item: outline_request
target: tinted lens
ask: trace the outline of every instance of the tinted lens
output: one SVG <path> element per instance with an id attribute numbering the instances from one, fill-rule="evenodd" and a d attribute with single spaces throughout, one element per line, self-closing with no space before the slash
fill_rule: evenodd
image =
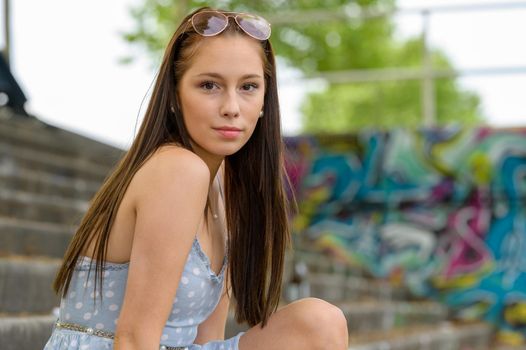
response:
<path id="1" fill-rule="evenodd" d="M 271 32 L 270 24 L 266 20 L 261 17 L 253 15 L 247 14 L 238 14 L 235 18 L 238 24 L 246 33 L 255 38 L 260 40 L 264 40 L 269 39 Z"/>
<path id="2" fill-rule="evenodd" d="M 228 23 L 228 18 L 224 15 L 220 13 L 216 12 L 202 12 L 195 14 L 192 18 L 192 24 L 195 30 L 200 34 L 204 36 L 211 36 L 216 35 L 225 29 Z"/>

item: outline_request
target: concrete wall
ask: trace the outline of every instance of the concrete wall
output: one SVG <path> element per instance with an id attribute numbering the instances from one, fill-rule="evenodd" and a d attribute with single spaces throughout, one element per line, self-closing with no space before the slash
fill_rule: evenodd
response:
<path id="1" fill-rule="evenodd" d="M 499 336 L 509 343 L 526 343 L 526 129 L 453 128 L 414 130 L 394 130 L 384 133 L 372 132 L 344 135 L 303 136 L 287 138 L 288 154 L 287 168 L 300 204 L 300 213 L 294 219 L 295 232 L 307 243 L 330 252 L 350 265 L 359 266 L 375 277 L 406 285 L 416 294 L 441 300 L 454 309 L 453 317 L 464 319 L 485 319 L 500 327 Z"/>

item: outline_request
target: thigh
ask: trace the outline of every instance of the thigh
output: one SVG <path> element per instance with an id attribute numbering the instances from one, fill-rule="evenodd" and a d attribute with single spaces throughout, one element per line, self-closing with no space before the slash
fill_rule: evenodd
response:
<path id="1" fill-rule="evenodd" d="M 294 350 L 299 349 L 303 350 L 324 348 L 338 350 L 347 348 L 347 326 L 342 312 L 336 307 L 322 300 L 314 298 L 306 298 L 291 303 L 277 310 L 269 319 L 267 325 L 262 329 L 259 324 L 251 328 L 239 338 L 239 350 Z M 345 339 L 332 339 L 336 336 Z"/>

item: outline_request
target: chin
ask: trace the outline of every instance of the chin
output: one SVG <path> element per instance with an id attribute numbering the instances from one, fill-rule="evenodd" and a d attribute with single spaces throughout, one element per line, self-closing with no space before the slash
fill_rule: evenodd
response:
<path id="1" fill-rule="evenodd" d="M 229 156 L 230 156 L 237 153 L 241 148 L 242 147 L 236 147 L 235 149 L 223 150 L 220 153 L 220 155 L 224 157 Z"/>
<path id="2" fill-rule="evenodd" d="M 222 156 L 229 156 L 234 154 L 241 150 L 245 144 L 246 143 L 240 144 L 236 142 L 229 145 L 226 145 L 216 148 L 216 153 Z"/>

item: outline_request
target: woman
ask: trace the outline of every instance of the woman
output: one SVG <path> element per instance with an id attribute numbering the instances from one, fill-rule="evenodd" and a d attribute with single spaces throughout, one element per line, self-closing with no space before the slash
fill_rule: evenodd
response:
<path id="1" fill-rule="evenodd" d="M 142 126 L 130 149 L 94 198 L 69 247 L 54 284 L 55 290 L 62 295 L 60 315 L 45 349 L 185 349 L 192 350 L 321 349 L 342 350 L 347 348 L 347 326 L 342 311 L 326 302 L 313 298 L 297 301 L 277 310 L 281 289 L 285 249 L 289 243 L 285 194 L 283 184 L 282 144 L 274 58 L 270 41 L 270 26 L 262 17 L 201 8 L 185 18 L 168 45 Z M 235 301 L 236 319 L 253 327 L 231 338 L 223 340 L 230 297 Z"/>

